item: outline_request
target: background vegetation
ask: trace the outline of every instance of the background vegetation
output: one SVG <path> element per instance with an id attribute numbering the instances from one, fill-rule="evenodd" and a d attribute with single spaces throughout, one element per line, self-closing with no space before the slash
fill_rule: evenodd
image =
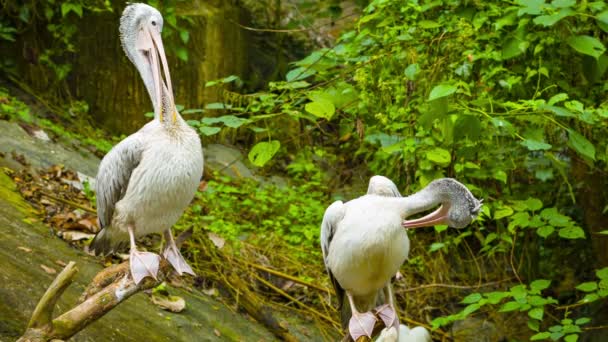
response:
<path id="1" fill-rule="evenodd" d="M 545 0 L 523 1 L 413 1 L 377 0 L 364 4 L 352 29 L 346 29 L 335 42 L 303 45 L 313 52 L 288 64 L 279 64 L 266 83 L 247 74 L 231 75 L 199 85 L 216 91 L 217 98 L 205 103 L 189 103 L 183 112 L 207 143 L 215 141 L 236 143 L 248 151 L 248 160 L 264 175 L 279 174 L 288 178 L 287 186 L 264 185 L 212 175 L 179 227 L 195 226 L 195 234 L 213 231 L 228 240 L 237 255 L 242 243 L 260 246 L 270 244 L 289 257 L 281 261 L 273 258 L 275 268 L 294 270 L 290 262 L 303 264 L 296 275 L 327 284 L 317 243 L 323 210 L 334 198 L 359 196 L 347 190 L 364 188 L 368 175 L 381 174 L 393 179 L 405 195 L 412 193 L 438 177 L 454 177 L 468 185 L 476 196 L 484 199 L 483 215 L 469 227 L 458 232 L 439 226 L 432 231 L 412 233 L 415 246 L 403 270 L 408 286 L 399 286 L 397 293 L 408 318 L 431 325 L 440 332 L 455 321 L 471 316 L 491 319 L 512 339 L 576 341 L 582 335 L 591 340 L 604 336 L 608 323 L 608 223 L 607 164 L 608 106 L 606 100 L 608 5 L 603 1 Z M 120 11 L 121 7 L 111 3 L 66 2 L 59 6 L 51 0 L 21 5 L 5 0 L 0 24 L 0 37 L 6 45 L 21 38 L 21 33 L 45 23 L 43 30 L 54 43 L 37 57 L 55 83 L 70 77 L 70 63 L 64 56 L 75 51 L 70 41 L 81 18 L 98 11 Z M 343 15 L 341 3 L 275 2 L 266 25 L 288 29 L 314 25 L 313 19 L 284 23 L 276 19 L 291 13 L 293 6 L 325 11 L 330 21 Z M 194 28 L 172 11 L 174 2 L 162 3 L 168 24 L 164 36 L 169 53 L 188 61 L 187 44 Z M 16 60 L 4 59 L 3 72 L 16 78 Z M 273 32 L 278 50 L 290 48 L 284 33 Z M 20 113 L 11 103 L 2 105 L 3 113 Z M 320 299 L 310 297 L 306 302 L 323 307 Z M 191 244 L 190 256 L 196 261 L 196 245 Z M 409 290 L 423 284 L 447 284 Z M 294 55 L 277 53 L 284 62 Z"/>

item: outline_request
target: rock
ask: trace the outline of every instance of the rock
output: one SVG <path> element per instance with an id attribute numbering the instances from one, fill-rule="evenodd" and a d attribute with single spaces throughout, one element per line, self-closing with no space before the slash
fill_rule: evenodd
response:
<path id="1" fill-rule="evenodd" d="M 55 314 L 59 314 L 74 305 L 85 286 L 103 268 L 99 263 L 99 259 L 91 257 L 50 234 L 48 227 L 38 223 L 33 223 L 25 218 L 36 216 L 35 212 L 15 191 L 15 187 L 10 178 L 0 171 L 0 259 L 0 335 L 0 341 L 15 341 L 24 331 L 31 314 L 40 298 L 56 275 L 50 274 L 40 266 L 52 260 L 76 261 L 79 271 L 74 282 L 59 300 Z M 277 340 L 264 327 L 247 319 L 239 313 L 234 313 L 220 302 L 196 291 L 191 293 L 181 289 L 171 288 L 171 293 L 184 299 L 188 304 L 188 309 L 178 314 L 167 312 L 152 304 L 143 293 L 137 294 L 73 337 L 70 341 L 214 341 L 235 340 L 270 341 Z M 221 333 L 220 338 L 212 332 L 216 330 Z M 54 267 L 58 272 L 61 267 Z"/>
<path id="2" fill-rule="evenodd" d="M 162 309 L 167 311 L 174 312 L 178 313 L 183 311 L 186 307 L 186 303 L 183 298 L 178 296 L 164 295 L 157 293 L 153 293 L 151 296 L 151 301 Z"/>
<path id="3" fill-rule="evenodd" d="M 234 178 L 248 178 L 257 179 L 256 177 L 246 164 L 248 160 L 237 148 L 220 144 L 210 144 L 204 148 L 205 160 L 205 172 L 214 172 L 216 171 L 224 175 Z"/>
<path id="4" fill-rule="evenodd" d="M 459 342 L 493 342 L 505 340 L 505 336 L 502 335 L 495 324 L 487 320 L 477 318 L 469 317 L 463 320 L 457 321 L 453 324 L 451 331 L 454 341 Z"/>
<path id="5" fill-rule="evenodd" d="M 59 164 L 64 165 L 68 168 L 82 173 L 88 175 L 96 175 L 98 166 L 100 160 L 89 153 L 67 148 L 62 145 L 48 141 L 44 141 L 30 136 L 19 124 L 7 121 L 0 120 L 0 152 L 2 152 L 7 156 L 4 158 L 0 158 L 0 166 L 7 166 L 14 169 L 21 169 L 23 164 L 8 157 L 12 154 L 25 156 L 26 161 L 35 169 L 45 168 Z"/>

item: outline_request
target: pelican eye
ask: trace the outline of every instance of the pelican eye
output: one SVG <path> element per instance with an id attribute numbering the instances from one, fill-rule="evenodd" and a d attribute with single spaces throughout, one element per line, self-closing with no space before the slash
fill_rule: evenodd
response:
<path id="1" fill-rule="evenodd" d="M 152 23 L 151 24 L 154 26 L 156 26 L 156 21 L 154 20 L 150 22 Z"/>

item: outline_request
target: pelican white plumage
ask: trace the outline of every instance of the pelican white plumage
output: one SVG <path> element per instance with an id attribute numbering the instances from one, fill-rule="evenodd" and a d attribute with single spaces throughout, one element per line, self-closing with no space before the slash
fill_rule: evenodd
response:
<path id="1" fill-rule="evenodd" d="M 102 160 L 96 177 L 97 209 L 101 230 L 90 245 L 90 250 L 98 254 L 108 254 L 130 241 L 130 265 L 132 278 L 137 284 L 146 276 L 157 277 L 160 257 L 154 253 L 136 251 L 135 238 L 149 234 L 163 232 L 166 242 L 163 255 L 180 275 L 184 273 L 195 274 L 178 251 L 171 233 L 171 227 L 176 222 L 192 199 L 197 189 L 203 169 L 203 153 L 199 136 L 180 116 L 174 104 L 171 80 L 161 37 L 163 18 L 156 9 L 148 5 L 137 3 L 126 7 L 120 20 L 120 36 L 123 49 L 130 60 L 137 68 L 144 82 L 154 107 L 154 119 L 115 146 Z"/>
<path id="2" fill-rule="evenodd" d="M 465 186 L 453 179 L 446 178 L 433 181 L 419 192 L 407 197 L 395 197 L 398 191 L 394 183 L 384 177 L 374 176 L 370 181 L 369 193 L 346 203 L 337 201 L 330 205 L 325 212 L 321 229 L 321 242 L 325 265 L 337 295 L 339 304 L 342 308 L 342 327 L 347 327 L 353 340 L 364 335 L 371 336 L 376 319 L 374 314 L 370 312 L 375 307 L 376 312 L 387 327 L 399 327 L 399 321 L 394 306 L 392 290 L 390 280 L 407 258 L 409 251 L 409 241 L 406 230 L 402 227 L 410 228 L 446 224 L 456 228 L 461 228 L 469 224 L 477 215 L 481 207 L 481 202 L 477 200 Z M 404 219 L 416 213 L 431 209 L 440 204 L 439 209 L 421 218 L 409 221 Z M 344 304 L 345 296 L 349 303 L 350 310 Z M 377 307 L 379 299 L 385 303 Z"/>
<path id="3" fill-rule="evenodd" d="M 401 324 L 398 331 L 394 326 L 389 328 L 384 328 L 381 332 L 379 336 L 376 340 L 376 342 L 432 342 L 431 336 L 427 329 L 421 326 L 415 327 L 411 329 L 405 325 Z"/>

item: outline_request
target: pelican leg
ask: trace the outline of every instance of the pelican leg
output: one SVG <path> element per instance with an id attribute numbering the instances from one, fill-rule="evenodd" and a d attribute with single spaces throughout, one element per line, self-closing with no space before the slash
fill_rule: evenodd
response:
<path id="1" fill-rule="evenodd" d="M 359 337 L 364 336 L 368 336 L 371 340 L 374 327 L 377 320 L 374 314 L 370 312 L 360 313 L 356 308 L 351 294 L 347 290 L 346 294 L 351 308 L 352 316 L 349 322 L 349 332 L 353 340 L 356 341 Z"/>
<path id="2" fill-rule="evenodd" d="M 163 253 L 164 258 L 166 258 L 180 276 L 184 273 L 190 274 L 194 276 L 196 275 L 192 269 L 187 263 L 183 257 L 180 253 L 178 248 L 175 243 L 170 229 L 164 230 L 164 235 L 166 242 L 166 246 Z"/>
<path id="3" fill-rule="evenodd" d="M 389 328 L 395 326 L 398 332 L 399 326 L 399 320 L 395 308 L 393 299 L 393 295 L 391 286 L 389 281 L 385 287 L 384 290 L 385 299 L 388 303 L 378 306 L 375 310 L 377 314 L 382 320 L 384 322 L 385 326 Z"/>
<path id="4" fill-rule="evenodd" d="M 147 276 L 157 279 L 157 275 L 160 261 L 160 257 L 156 254 L 148 252 L 139 252 L 136 247 L 134 234 L 132 226 L 128 226 L 128 230 L 130 238 L 130 266 L 131 274 L 136 285 L 139 284 L 140 281 Z"/>

